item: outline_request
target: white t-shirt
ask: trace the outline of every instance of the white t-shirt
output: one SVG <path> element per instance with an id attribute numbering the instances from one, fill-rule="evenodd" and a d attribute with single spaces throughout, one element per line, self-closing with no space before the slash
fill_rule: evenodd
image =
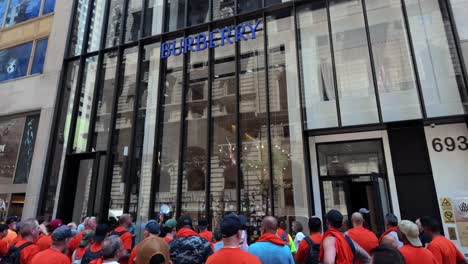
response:
<path id="1" fill-rule="evenodd" d="M 294 243 L 296 247 L 297 250 L 299 247 L 300 242 L 304 239 L 305 235 L 301 232 L 298 232 L 295 237 L 294 239 Z"/>

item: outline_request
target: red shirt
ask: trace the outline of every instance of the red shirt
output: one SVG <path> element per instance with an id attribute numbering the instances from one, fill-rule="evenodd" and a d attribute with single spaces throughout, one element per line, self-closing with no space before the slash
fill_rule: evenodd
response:
<path id="1" fill-rule="evenodd" d="M 174 239 L 169 237 L 165 236 L 167 237 L 164 237 L 163 240 L 167 243 L 169 243 Z"/>
<path id="2" fill-rule="evenodd" d="M 306 262 L 307 260 L 309 250 L 310 246 L 309 245 L 305 239 L 302 239 L 297 250 L 296 256 L 295 256 L 297 261 L 300 262 Z M 309 236 L 309 237 L 314 243 L 319 244 L 321 243 L 322 239 L 322 234 L 320 233 L 316 233 Z"/>
<path id="3" fill-rule="evenodd" d="M 129 257 L 128 264 L 135 264 L 136 262 L 135 263 L 136 256 L 137 246 L 135 246 L 131 252 Z"/>
<path id="4" fill-rule="evenodd" d="M 8 251 L 9 249 L 8 243 L 6 241 L 2 240 L 0 240 L 0 258 L 4 256 Z"/>
<path id="5" fill-rule="evenodd" d="M 74 251 L 78 248 L 80 243 L 82 239 L 83 233 L 86 231 L 84 230 L 83 230 L 70 240 L 68 248 L 68 253 L 69 257 L 71 257 Z"/>
<path id="6" fill-rule="evenodd" d="M 50 248 L 52 244 L 52 240 L 51 235 L 46 235 L 48 236 L 43 236 L 37 240 L 36 245 L 41 249 L 39 250 L 43 251 Z"/>
<path id="7" fill-rule="evenodd" d="M 8 228 L 7 236 L 2 239 L 3 241 L 8 242 L 6 243 L 10 246 L 13 245 L 13 240 L 18 236 L 17 233 L 9 229 Z"/>
<path id="8" fill-rule="evenodd" d="M 255 256 L 239 248 L 221 248 L 219 251 L 208 257 L 206 264 L 261 264 L 261 261 Z"/>
<path id="9" fill-rule="evenodd" d="M 343 234 L 339 231 L 335 229 L 330 228 L 324 234 L 322 242 L 325 241 L 326 238 L 330 236 L 334 237 L 335 239 L 336 256 L 335 263 L 338 264 L 348 264 L 353 262 L 354 256 L 353 252 L 346 239 Z M 319 260 L 322 261 L 325 253 L 323 243 L 322 243 L 320 249 Z"/>
<path id="10" fill-rule="evenodd" d="M 80 259 L 81 259 L 86 251 L 87 247 L 80 247 L 75 251 L 74 255 L 75 259 L 79 260 Z"/>
<path id="11" fill-rule="evenodd" d="M 32 264 L 31 260 L 36 254 L 40 252 L 40 250 L 38 246 L 33 244 L 34 245 L 30 245 L 22 249 L 20 253 L 20 264 Z M 31 242 L 27 240 L 22 240 L 16 243 L 15 247 L 19 247 L 28 242 Z"/>
<path id="12" fill-rule="evenodd" d="M 362 227 L 356 227 L 349 229 L 347 232 L 350 238 L 363 248 L 369 255 L 371 250 L 378 246 L 379 242 L 378 243 L 378 239 L 374 233 L 367 229 Z"/>
<path id="13" fill-rule="evenodd" d="M 212 243 L 212 232 L 207 230 L 201 232 L 200 231 L 199 236 L 205 239 L 209 242 Z"/>
<path id="14" fill-rule="evenodd" d="M 436 260 L 431 252 L 425 248 L 412 246 L 411 244 L 407 244 L 400 248 L 399 247 L 400 252 L 401 252 L 405 259 L 406 264 L 422 264 L 420 263 L 429 264 L 438 264 L 437 260 Z"/>
<path id="15" fill-rule="evenodd" d="M 465 260 L 463 255 L 452 242 L 443 236 L 438 235 L 434 237 L 432 241 L 428 244 L 427 248 L 433 255 L 439 264 L 457 264 L 459 260 L 461 262 Z"/>
<path id="16" fill-rule="evenodd" d="M 31 264 L 52 264 L 50 263 L 57 264 L 70 264 L 70 260 L 68 256 L 57 250 L 52 248 L 50 248 L 36 254 L 32 259 Z"/>
<path id="17" fill-rule="evenodd" d="M 20 236 L 22 235 L 17 235 L 12 241 L 10 244 L 10 246 L 16 244 L 20 241 L 24 239 Z"/>
<path id="18" fill-rule="evenodd" d="M 124 248 L 125 249 L 129 251 L 132 249 L 132 234 L 126 230 L 126 229 L 122 227 L 119 227 L 115 229 L 114 230 L 115 233 L 120 233 L 124 232 L 120 237 L 121 241 L 122 240 Z"/>

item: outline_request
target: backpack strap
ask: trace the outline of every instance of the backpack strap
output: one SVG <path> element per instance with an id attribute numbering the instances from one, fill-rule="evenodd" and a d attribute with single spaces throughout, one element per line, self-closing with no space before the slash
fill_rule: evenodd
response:
<path id="1" fill-rule="evenodd" d="M 353 264 L 356 262 L 356 249 L 352 240 L 348 235 L 345 235 L 345 239 L 346 239 L 352 251 L 353 255 Z"/>
<path id="2" fill-rule="evenodd" d="M 304 239 L 307 243 L 309 246 L 310 247 L 312 247 L 315 243 L 309 238 L 311 237 L 304 237 Z"/>
<path id="3" fill-rule="evenodd" d="M 116 232 L 114 229 L 111 233 L 111 235 L 116 235 L 120 237 L 121 236 L 127 232 L 129 232 L 125 230 L 120 232 Z"/>
<path id="4" fill-rule="evenodd" d="M 21 251 L 23 249 L 27 247 L 28 246 L 33 245 L 33 243 L 29 241 L 25 243 L 24 244 L 18 247 L 17 248 L 15 243 L 14 247 Z"/>

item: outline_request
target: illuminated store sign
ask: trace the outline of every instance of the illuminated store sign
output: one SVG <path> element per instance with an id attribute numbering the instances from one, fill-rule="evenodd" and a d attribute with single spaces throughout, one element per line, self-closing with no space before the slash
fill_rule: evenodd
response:
<path id="1" fill-rule="evenodd" d="M 161 44 L 161 58 L 167 58 L 173 55 L 178 56 L 189 51 L 196 52 L 204 50 L 208 48 L 214 48 L 228 44 L 232 44 L 241 40 L 247 41 L 250 39 L 256 39 L 256 31 L 262 20 L 257 20 L 254 24 L 247 22 L 238 25 L 232 28 L 228 27 L 225 27 L 221 29 L 215 29 L 208 33 L 210 34 L 201 33 L 176 40 L 168 41 Z"/>

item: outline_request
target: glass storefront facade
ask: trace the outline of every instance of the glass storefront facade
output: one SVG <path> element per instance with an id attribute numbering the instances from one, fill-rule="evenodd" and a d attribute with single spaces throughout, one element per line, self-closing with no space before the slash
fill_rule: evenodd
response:
<path id="1" fill-rule="evenodd" d="M 72 27 L 54 133 L 39 215 L 53 215 L 55 205 L 59 213 L 71 215 L 69 221 L 90 211 L 103 218 L 128 212 L 138 216 L 137 221 L 146 221 L 167 207 L 173 215 L 190 214 L 195 221 L 207 217 L 214 227 L 224 213 L 233 211 L 247 215 L 254 221 L 258 217 L 273 214 L 287 223 L 297 220 L 307 226 L 306 219 L 314 213 L 310 175 L 307 132 L 362 126 L 382 125 L 403 121 L 465 116 L 468 112 L 467 77 L 462 54 L 464 45 L 458 41 L 463 34 L 452 27 L 452 8 L 443 1 L 429 0 L 370 0 L 264 1 L 220 0 L 205 1 L 169 0 L 76 0 Z M 81 181 L 86 201 L 77 200 L 67 193 L 66 185 Z M 170 56 L 162 59 L 167 43 L 177 43 Z M 67 197 L 75 204 L 74 213 L 62 209 Z M 204 32 L 206 46 L 201 47 L 195 35 Z M 247 22 L 258 27 L 242 26 Z"/>

